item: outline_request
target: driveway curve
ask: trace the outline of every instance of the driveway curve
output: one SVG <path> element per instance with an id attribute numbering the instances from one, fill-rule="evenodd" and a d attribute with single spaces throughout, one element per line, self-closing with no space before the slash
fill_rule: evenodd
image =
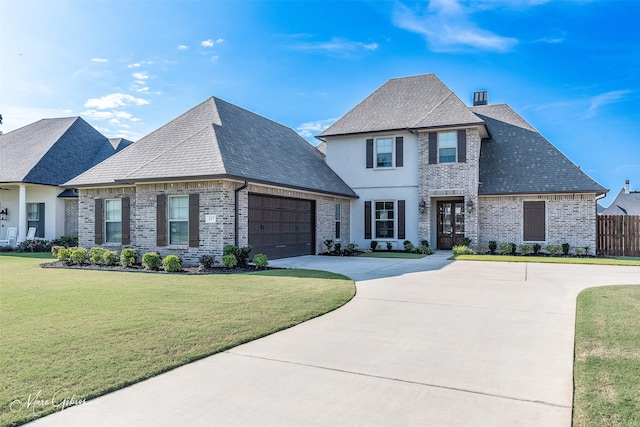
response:
<path id="1" fill-rule="evenodd" d="M 320 257 L 310 256 L 271 261 L 276 266 L 325 270 L 345 274 L 357 281 L 357 294 L 351 302 L 336 311 L 294 327 L 185 366 L 34 422 L 35 426 L 354 426 L 571 426 L 573 344 L 576 297 L 581 290 L 591 286 L 640 283 L 640 267 L 448 261 L 449 252 L 440 252 L 419 260 Z"/>

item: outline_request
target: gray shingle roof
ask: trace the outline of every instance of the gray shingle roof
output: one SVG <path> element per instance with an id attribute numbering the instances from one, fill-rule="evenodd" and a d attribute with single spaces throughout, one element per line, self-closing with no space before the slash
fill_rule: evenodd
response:
<path id="1" fill-rule="evenodd" d="M 109 138 L 109 141 L 116 152 L 120 151 L 128 146 L 133 143 L 132 141 L 122 138 Z"/>
<path id="2" fill-rule="evenodd" d="M 43 119 L 0 136 L 0 182 L 21 182 L 54 185 L 60 185 L 90 168 L 113 154 L 114 150 L 107 138 L 78 116 L 66 118 Z"/>
<path id="3" fill-rule="evenodd" d="M 318 138 L 333 136 L 389 130 L 410 129 L 422 129 L 452 126 L 464 124 L 482 124 L 482 120 L 475 116 L 463 102 L 445 85 L 433 74 L 425 74 L 416 76 L 392 79 L 388 81 L 319 135 Z"/>
<path id="4" fill-rule="evenodd" d="M 610 206 L 602 211 L 601 214 L 606 215 L 640 215 L 640 191 L 630 191 L 628 194 L 623 187 L 620 192 Z"/>
<path id="5" fill-rule="evenodd" d="M 480 178 L 479 195 L 503 194 L 530 194 L 555 192 L 559 193 L 572 192 L 589 192 L 604 193 L 608 191 L 589 177 L 506 104 L 470 107 L 486 124 L 491 135 L 491 139 L 482 141 L 480 159 Z"/>
<path id="6" fill-rule="evenodd" d="M 153 180 L 172 180 L 218 178 L 236 178 L 293 188 L 352 197 L 358 197 L 323 160 L 323 155 L 294 131 L 289 128 L 217 98 L 212 97 L 116 154 L 99 165 L 65 184 L 76 187 L 112 184 L 118 182 L 137 182 Z"/>

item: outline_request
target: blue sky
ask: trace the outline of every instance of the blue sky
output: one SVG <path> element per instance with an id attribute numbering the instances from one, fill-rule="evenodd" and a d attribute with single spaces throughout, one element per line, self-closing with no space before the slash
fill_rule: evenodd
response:
<path id="1" fill-rule="evenodd" d="M 640 189 L 640 0 L 516 0 L 353 1 L 14 1 L 0 0 L 0 112 L 4 120 L 0 130 L 7 132 L 42 118 L 80 115 L 108 137 L 120 136 L 136 140 L 213 95 L 293 128 L 315 144 L 314 136 L 391 78 L 434 72 L 469 106 L 475 90 L 489 90 L 489 103 L 508 103 L 567 156 L 611 192 L 602 203 L 607 207 L 628 178 L 633 189 Z"/>

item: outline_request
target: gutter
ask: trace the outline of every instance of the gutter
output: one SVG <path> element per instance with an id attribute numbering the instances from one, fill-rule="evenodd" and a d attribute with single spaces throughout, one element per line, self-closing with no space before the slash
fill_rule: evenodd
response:
<path id="1" fill-rule="evenodd" d="M 234 197 L 235 195 L 235 202 L 234 206 L 235 214 L 235 234 L 234 232 L 235 238 L 235 246 L 239 246 L 239 239 L 238 235 L 239 227 L 239 208 L 238 204 L 239 200 L 239 192 L 247 188 L 248 186 L 248 181 L 245 180 L 243 185 L 233 191 L 235 191 Z"/>

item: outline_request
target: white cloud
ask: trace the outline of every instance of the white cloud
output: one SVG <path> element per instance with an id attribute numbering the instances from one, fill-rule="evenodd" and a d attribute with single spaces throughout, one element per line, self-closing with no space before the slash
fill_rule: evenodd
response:
<path id="1" fill-rule="evenodd" d="M 108 63 L 109 61 L 108 59 L 102 58 L 93 58 L 92 57 L 91 62 L 100 63 Z"/>
<path id="2" fill-rule="evenodd" d="M 137 72 L 132 74 L 132 76 L 137 80 L 141 81 L 145 80 L 149 78 L 148 74 L 145 72 Z"/>
<path id="3" fill-rule="evenodd" d="M 612 104 L 617 102 L 633 91 L 630 90 L 619 90 L 608 92 L 595 96 L 590 99 L 590 105 L 584 118 L 594 117 L 600 107 L 608 104 Z"/>
<path id="4" fill-rule="evenodd" d="M 136 92 L 142 93 L 143 92 L 148 92 L 150 88 L 145 86 L 146 87 L 138 87 L 133 89 L 137 91 Z"/>
<path id="5" fill-rule="evenodd" d="M 190 48 L 186 45 L 178 45 L 178 50 L 186 50 Z"/>
<path id="6" fill-rule="evenodd" d="M 218 38 L 215 43 L 218 44 L 220 44 L 224 42 L 225 40 L 222 38 Z"/>
<path id="7" fill-rule="evenodd" d="M 413 10 L 402 4 L 396 6 L 393 16 L 393 23 L 400 28 L 423 35 L 433 51 L 446 52 L 474 49 L 486 51 L 503 52 L 507 51 L 514 47 L 519 41 L 514 38 L 500 36 L 489 31 L 479 28 L 470 18 L 473 12 L 470 8 L 465 7 L 457 0 L 431 0 L 426 11 L 419 11 Z"/>
<path id="8" fill-rule="evenodd" d="M 204 47 L 210 48 L 214 46 L 214 44 L 213 40 L 209 39 L 201 42 L 201 46 Z"/>
<path id="9" fill-rule="evenodd" d="M 219 58 L 220 57 L 215 55 L 211 57 L 211 61 L 214 62 L 218 60 Z"/>
<path id="10" fill-rule="evenodd" d="M 91 98 L 83 105 L 88 108 L 106 109 L 130 105 L 135 105 L 140 106 L 149 104 L 149 101 L 141 98 L 137 98 L 129 94 L 116 93 L 107 95 L 100 98 Z"/>
<path id="11" fill-rule="evenodd" d="M 307 122 L 300 125 L 296 128 L 299 134 L 305 138 L 312 138 L 326 129 L 334 123 L 338 118 L 332 118 Z"/>
<path id="12" fill-rule="evenodd" d="M 128 68 L 139 68 L 141 65 L 141 63 L 133 63 L 128 65 Z"/>
<path id="13" fill-rule="evenodd" d="M 349 54 L 364 51 L 373 51 L 377 50 L 378 46 L 377 42 L 366 43 L 355 41 L 346 40 L 339 38 L 333 38 L 333 40 L 321 42 L 303 42 L 293 45 L 294 49 L 309 51 L 314 51 L 335 54 Z"/>

